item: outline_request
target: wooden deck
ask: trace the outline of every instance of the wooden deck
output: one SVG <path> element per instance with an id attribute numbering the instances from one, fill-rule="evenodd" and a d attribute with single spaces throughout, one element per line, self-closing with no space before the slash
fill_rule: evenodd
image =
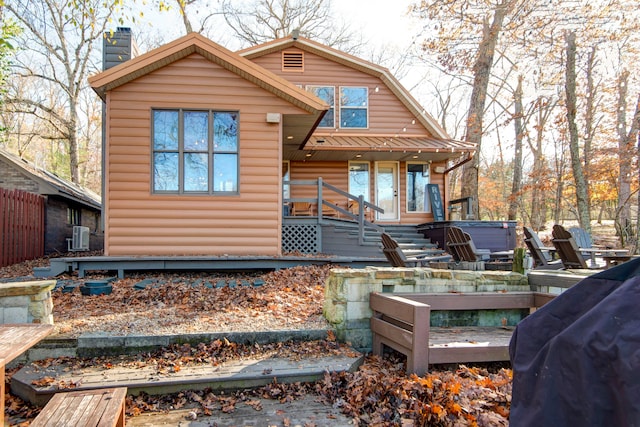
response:
<path id="1" fill-rule="evenodd" d="M 166 270 L 177 271 L 242 271 L 257 270 L 270 271 L 289 268 L 304 265 L 333 264 L 341 266 L 356 268 L 363 268 L 369 266 L 383 266 L 388 265 L 380 250 L 380 258 L 334 256 L 320 255 L 271 257 L 267 256 L 180 256 L 166 257 L 160 256 L 130 257 L 120 256 L 116 257 L 104 256 L 50 258 L 50 267 L 34 268 L 35 277 L 53 277 L 63 273 L 77 271 L 79 279 L 85 277 L 87 272 L 96 271 L 107 271 L 117 274 L 118 278 L 124 278 L 127 272 L 144 271 L 162 271 Z"/>

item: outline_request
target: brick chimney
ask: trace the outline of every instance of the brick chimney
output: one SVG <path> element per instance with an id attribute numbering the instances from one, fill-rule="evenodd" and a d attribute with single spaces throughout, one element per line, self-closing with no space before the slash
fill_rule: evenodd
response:
<path id="1" fill-rule="evenodd" d="M 103 70 L 106 70 L 112 67 L 120 64 L 138 56 L 138 48 L 132 36 L 131 28 L 125 27 L 118 27 L 115 32 L 105 32 L 103 40 Z"/>

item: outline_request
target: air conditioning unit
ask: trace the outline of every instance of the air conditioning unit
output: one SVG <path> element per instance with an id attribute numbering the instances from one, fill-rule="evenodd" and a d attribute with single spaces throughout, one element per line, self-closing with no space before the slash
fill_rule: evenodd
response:
<path id="1" fill-rule="evenodd" d="M 69 251 L 89 251 L 89 242 L 90 228 L 83 226 L 73 226 L 73 232 L 72 239 L 67 239 L 69 244 Z"/>

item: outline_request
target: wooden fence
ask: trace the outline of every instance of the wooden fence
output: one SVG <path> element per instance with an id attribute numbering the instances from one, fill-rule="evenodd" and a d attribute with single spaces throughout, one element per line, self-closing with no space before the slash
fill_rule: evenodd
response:
<path id="1" fill-rule="evenodd" d="M 44 229 L 45 201 L 43 196 L 18 190 L 7 190 L 0 188 L 0 267 L 2 267 L 27 260 L 36 258 L 44 255 Z"/>

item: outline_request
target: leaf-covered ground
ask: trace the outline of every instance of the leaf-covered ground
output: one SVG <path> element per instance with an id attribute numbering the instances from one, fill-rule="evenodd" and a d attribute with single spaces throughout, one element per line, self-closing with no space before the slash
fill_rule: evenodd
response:
<path id="1" fill-rule="evenodd" d="M 324 284 L 331 266 L 310 266 L 265 273 L 224 275 L 202 274 L 155 274 L 114 281 L 111 295 L 84 297 L 77 288 L 70 292 L 54 291 L 54 315 L 57 335 L 74 336 L 83 331 L 104 331 L 136 333 L 187 333 L 204 331 L 227 331 L 293 329 L 327 326 L 321 316 Z M 434 370 L 424 377 L 405 375 L 402 357 L 391 355 L 385 359 L 369 356 L 357 372 L 326 374 L 323 380 L 310 384 L 273 384 L 259 389 L 242 391 L 231 394 L 218 394 L 207 391 L 187 391 L 169 395 L 128 397 L 127 414 L 132 417 L 145 412 L 159 412 L 189 407 L 194 417 L 222 412 L 232 412 L 240 405 L 248 405 L 259 411 L 261 399 L 274 399 L 285 402 L 309 396 L 338 408 L 354 420 L 354 425 L 370 426 L 507 426 L 511 391 L 511 370 L 491 365 L 489 370 L 483 367 L 460 366 L 447 369 Z M 281 357 L 309 357 L 353 351 L 346 346 L 337 344 L 330 333 L 325 341 L 248 346 L 220 340 L 195 346 L 173 346 L 155 353 L 126 358 L 54 359 L 38 363 L 97 364 L 106 368 L 118 363 L 152 363 L 161 368 L 174 370 L 191 363 L 220 363 L 226 359 L 247 357 L 259 352 Z M 7 395 L 6 414 L 15 425 L 26 425 L 37 413 L 37 409 L 13 396 Z M 37 260 L 0 269 L 0 278 L 29 277 L 34 266 L 46 264 L 46 260 Z M 76 277 L 64 277 L 70 283 L 78 282 Z M 134 286 L 147 278 L 145 287 Z M 227 283 L 222 288 L 214 285 L 221 281 Z M 8 382 L 14 371 L 7 371 Z M 61 388 L 74 386 L 58 384 Z M 282 425 L 288 425 L 285 416 Z M 255 282 L 259 286 L 246 286 Z"/>

